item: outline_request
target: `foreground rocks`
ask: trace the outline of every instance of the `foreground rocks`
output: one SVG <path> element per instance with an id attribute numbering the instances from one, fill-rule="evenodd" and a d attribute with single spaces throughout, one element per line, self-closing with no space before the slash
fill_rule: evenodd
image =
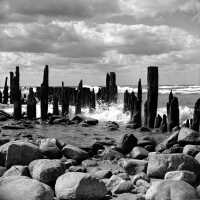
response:
<path id="1" fill-rule="evenodd" d="M 0 199 L 3 200 L 53 200 L 53 192 L 51 188 L 45 184 L 42 183 L 36 180 L 31 179 L 27 177 L 21 176 L 8 176 L 10 177 L 6 177 L 0 178 Z"/>
<path id="2" fill-rule="evenodd" d="M 55 189 L 56 195 L 58 199 L 66 200 L 83 199 L 100 199 L 104 198 L 107 192 L 106 188 L 104 183 L 93 177 L 87 174 L 78 172 L 68 172 L 58 178 L 56 182 Z"/>

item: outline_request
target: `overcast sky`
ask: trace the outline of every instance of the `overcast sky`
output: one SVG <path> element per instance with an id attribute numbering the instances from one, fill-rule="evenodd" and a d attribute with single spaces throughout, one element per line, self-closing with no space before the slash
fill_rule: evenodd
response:
<path id="1" fill-rule="evenodd" d="M 117 72 L 117 80 L 118 84 L 135 84 L 140 76 L 144 84 L 146 83 L 146 68 L 150 65 L 156 65 L 160 68 L 160 84 L 200 84 L 200 0 L 0 0 L 0 76 L 1 74 L 0 84 L 3 84 L 5 76 L 18 65 L 21 67 L 21 85 L 39 85 L 41 82 L 43 69 L 45 64 L 50 65 L 50 81 L 52 85 L 60 85 L 62 80 L 68 85 L 76 85 L 81 78 L 85 84 L 96 85 L 101 85 L 105 83 L 105 78 L 106 72 L 113 71 Z"/>

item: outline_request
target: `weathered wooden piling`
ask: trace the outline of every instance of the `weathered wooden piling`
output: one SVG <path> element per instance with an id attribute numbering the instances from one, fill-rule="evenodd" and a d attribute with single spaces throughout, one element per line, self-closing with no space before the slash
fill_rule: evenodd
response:
<path id="1" fill-rule="evenodd" d="M 154 124 L 157 113 L 158 97 L 158 67 L 154 66 L 150 66 L 149 68 L 148 66 L 147 83 L 147 91 L 148 89 L 147 96 L 147 114 L 147 122 L 146 126 L 149 128 L 154 128 Z"/>
<path id="2" fill-rule="evenodd" d="M 3 96 L 1 90 L 0 91 L 0 101 L 1 105 L 3 101 Z"/>
<path id="3" fill-rule="evenodd" d="M 137 123 L 140 128 L 142 125 L 142 85 L 141 80 L 140 78 L 138 82 L 138 86 L 137 101 L 138 101 L 137 106 L 138 118 Z"/>
<path id="4" fill-rule="evenodd" d="M 80 114 L 81 112 L 81 100 L 82 96 L 83 84 L 82 79 L 79 83 L 77 90 L 76 99 L 75 114 Z"/>
<path id="5" fill-rule="evenodd" d="M 42 84 L 41 85 L 40 93 L 41 105 L 41 119 L 43 120 L 47 120 L 48 116 L 47 113 L 48 115 L 48 99 L 49 83 L 49 68 L 47 64 L 44 69 L 43 80 Z"/>
<path id="6" fill-rule="evenodd" d="M 14 73 L 12 72 L 10 72 L 10 104 L 11 104 L 15 103 L 13 101 L 13 92 L 14 88 L 13 90 L 14 86 Z"/>
<path id="7" fill-rule="evenodd" d="M 4 88 L 3 91 L 3 104 L 8 104 L 8 87 L 7 83 L 8 81 L 8 77 L 6 77 L 5 82 Z"/>
<path id="8" fill-rule="evenodd" d="M 27 102 L 27 118 L 31 120 L 36 119 L 36 106 L 37 102 L 33 91 L 33 88 L 29 88 L 29 92 Z"/>
<path id="9" fill-rule="evenodd" d="M 116 103 L 117 103 L 117 93 L 118 95 L 116 80 L 116 76 L 115 72 L 110 72 L 110 78 L 109 93 L 109 103 L 113 102 Z"/>
<path id="10" fill-rule="evenodd" d="M 21 119 L 22 115 L 22 105 L 21 94 L 20 83 L 20 79 L 19 66 L 16 67 L 15 76 L 13 78 L 13 95 L 14 111 L 14 119 L 18 120 Z"/>
<path id="11" fill-rule="evenodd" d="M 173 128 L 177 126 L 179 126 L 179 105 L 178 98 L 173 96 L 172 90 L 169 95 L 169 102 L 167 104 L 167 110 L 168 126 L 168 131 L 172 131 Z"/>
<path id="12" fill-rule="evenodd" d="M 162 121 L 162 117 L 158 114 L 155 120 L 155 123 L 154 128 L 160 128 Z"/>
<path id="13" fill-rule="evenodd" d="M 167 117 L 164 113 L 162 120 L 162 122 L 160 128 L 161 132 L 163 133 L 167 132 Z"/>
<path id="14" fill-rule="evenodd" d="M 106 90 L 105 97 L 105 101 L 108 102 L 110 101 L 110 75 L 111 74 L 107 73 L 106 78 Z"/>
<path id="15" fill-rule="evenodd" d="M 96 100 L 94 88 L 90 93 L 90 102 L 89 109 L 90 107 L 90 112 L 93 112 L 95 110 L 96 106 Z"/>
<path id="16" fill-rule="evenodd" d="M 194 109 L 193 117 L 192 124 L 192 129 L 196 131 L 199 131 L 200 123 L 200 99 L 198 99 L 195 104 Z"/>
<path id="17" fill-rule="evenodd" d="M 62 82 L 62 95 L 61 99 L 62 97 L 61 103 L 62 101 L 62 115 L 64 116 L 69 113 L 69 96 L 66 89 L 64 87 L 64 82 Z"/>
<path id="18" fill-rule="evenodd" d="M 130 110 L 130 107 L 129 102 L 130 96 L 128 91 L 127 89 L 124 93 L 124 105 L 123 112 L 126 112 Z"/>
<path id="19" fill-rule="evenodd" d="M 58 95 L 55 89 L 54 88 L 53 97 L 53 115 L 59 115 L 59 108 L 58 103 L 59 105 L 59 100 Z"/>
<path id="20" fill-rule="evenodd" d="M 185 123 L 185 127 L 190 128 L 190 120 L 188 118 Z"/>

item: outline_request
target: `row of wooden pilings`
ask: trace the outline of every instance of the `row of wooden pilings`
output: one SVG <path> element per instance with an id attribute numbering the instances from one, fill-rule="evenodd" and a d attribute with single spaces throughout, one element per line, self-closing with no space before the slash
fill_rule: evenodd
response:
<path id="1" fill-rule="evenodd" d="M 109 105 L 111 103 L 117 103 L 118 94 L 116 80 L 116 74 L 113 72 L 108 73 L 106 77 L 106 87 L 100 87 L 96 95 L 94 89 L 91 92 L 90 88 L 83 87 L 83 81 L 81 80 L 77 88 L 69 87 L 65 87 L 63 81 L 61 87 L 49 87 L 49 68 L 47 64 L 44 69 L 43 81 L 40 87 L 37 87 L 36 93 L 34 93 L 33 88 L 30 88 L 26 103 L 27 105 L 27 119 L 36 119 L 36 106 L 37 102 L 36 98 L 40 99 L 41 111 L 41 120 L 48 120 L 48 108 L 49 102 L 53 102 L 53 115 L 59 115 L 59 105 L 61 105 L 61 115 L 66 116 L 69 112 L 69 105 L 75 105 L 75 114 L 81 114 L 81 107 L 89 107 L 91 113 L 96 107 L 96 102 L 100 101 Z M 133 126 L 134 129 L 143 126 L 150 128 L 160 128 L 162 132 L 170 131 L 175 127 L 179 126 L 180 122 L 179 117 L 179 105 L 178 98 L 173 95 L 172 91 L 170 92 L 168 101 L 166 106 L 167 108 L 167 115 L 162 115 L 164 116 L 157 115 L 158 100 L 159 78 L 158 67 L 154 66 L 149 66 L 147 73 L 147 99 L 144 103 L 144 120 L 142 120 L 142 95 L 143 97 L 141 78 L 138 82 L 138 91 L 137 93 L 125 91 L 124 96 L 124 112 L 129 111 L 131 112 L 130 122 Z M 20 76 L 19 67 L 16 67 L 16 73 L 10 72 L 10 94 L 9 96 L 8 78 L 6 77 L 3 94 L 0 91 L 0 103 L 8 104 L 10 97 L 10 103 L 14 105 L 14 118 L 18 120 L 22 118 L 22 103 L 24 102 L 21 97 Z M 199 131 L 200 117 L 200 100 L 198 100 L 195 105 L 193 119 L 188 119 L 185 125 Z"/>

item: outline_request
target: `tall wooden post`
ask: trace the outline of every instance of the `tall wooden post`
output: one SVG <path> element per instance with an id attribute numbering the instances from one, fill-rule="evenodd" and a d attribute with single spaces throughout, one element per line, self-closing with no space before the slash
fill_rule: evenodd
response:
<path id="1" fill-rule="evenodd" d="M 200 99 L 198 99 L 195 104 L 194 108 L 194 112 L 193 117 L 192 124 L 191 128 L 196 131 L 199 131 L 200 125 Z"/>
<path id="2" fill-rule="evenodd" d="M 33 88 L 29 88 L 29 92 L 27 102 L 27 115 L 28 119 L 32 120 L 35 119 L 36 119 L 36 106 L 37 102 L 33 91 Z"/>
<path id="3" fill-rule="evenodd" d="M 148 66 L 147 83 L 147 87 L 148 91 L 147 96 L 147 127 L 152 128 L 154 128 L 154 124 L 157 113 L 158 95 L 158 67 L 150 66 L 149 68 Z"/>
<path id="4" fill-rule="evenodd" d="M 10 103 L 13 104 L 14 103 L 13 100 L 13 94 L 14 80 L 14 73 L 12 72 L 10 72 Z"/>
<path id="5" fill-rule="evenodd" d="M 1 90 L 0 91 L 0 101 L 1 105 L 3 101 L 3 96 Z"/>
<path id="6" fill-rule="evenodd" d="M 82 79 L 79 83 L 77 90 L 76 101 L 75 114 L 80 114 L 81 112 L 81 102 L 82 96 L 83 84 Z"/>
<path id="7" fill-rule="evenodd" d="M 96 101 L 94 88 L 90 93 L 90 112 L 94 111 L 96 107 Z"/>
<path id="8" fill-rule="evenodd" d="M 138 121 L 137 122 L 139 127 L 143 126 L 142 125 L 142 88 L 141 79 L 139 79 L 138 84 L 138 95 L 137 93 L 138 105 L 137 109 L 138 115 Z"/>
<path id="9" fill-rule="evenodd" d="M 15 76 L 13 78 L 13 94 L 14 110 L 14 119 L 18 120 L 21 119 L 22 115 L 22 106 L 21 95 L 20 82 L 19 84 L 20 80 L 19 66 L 17 66 L 16 69 Z"/>
<path id="10" fill-rule="evenodd" d="M 53 115 L 59 115 L 59 108 L 58 104 L 59 100 L 58 95 L 54 87 L 53 96 Z"/>
<path id="11" fill-rule="evenodd" d="M 8 84 L 7 86 L 8 77 L 6 77 L 5 82 L 4 88 L 3 91 L 3 104 L 8 104 Z"/>
<path id="12" fill-rule="evenodd" d="M 64 82 L 62 82 L 62 95 L 61 93 L 62 97 L 60 98 L 62 98 L 61 103 L 62 101 L 62 115 L 64 116 L 69 113 L 69 97 L 65 88 L 64 87 Z"/>
<path id="13" fill-rule="evenodd" d="M 47 120 L 48 116 L 47 117 L 48 111 L 48 101 L 49 85 L 49 69 L 48 65 L 46 65 L 44 71 L 43 77 L 43 81 L 41 85 L 41 95 L 40 93 L 41 97 L 40 95 L 41 103 L 41 119 L 43 120 Z"/>

